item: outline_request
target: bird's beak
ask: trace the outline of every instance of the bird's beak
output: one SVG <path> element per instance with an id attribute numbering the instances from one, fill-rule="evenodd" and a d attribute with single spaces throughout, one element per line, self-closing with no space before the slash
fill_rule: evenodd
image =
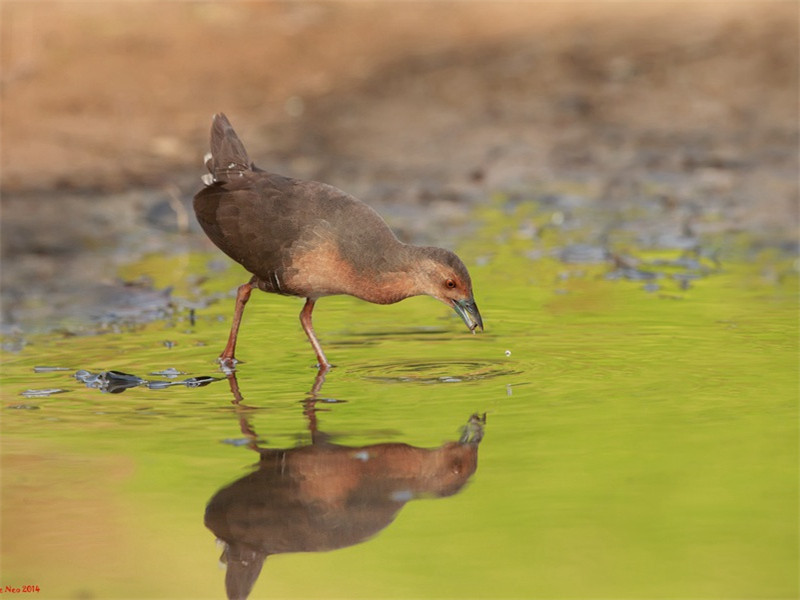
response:
<path id="1" fill-rule="evenodd" d="M 473 334 L 479 326 L 482 332 L 484 328 L 481 316 L 474 300 L 470 298 L 471 299 L 459 300 L 453 300 L 453 307 L 455 311 L 462 319 Z"/>

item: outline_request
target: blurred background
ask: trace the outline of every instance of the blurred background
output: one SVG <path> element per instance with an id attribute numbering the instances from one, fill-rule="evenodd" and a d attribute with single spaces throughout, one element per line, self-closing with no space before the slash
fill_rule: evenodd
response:
<path id="1" fill-rule="evenodd" d="M 470 209 L 497 194 L 529 193 L 558 181 L 589 184 L 596 203 L 633 202 L 655 179 L 667 185 L 664 206 L 682 209 L 682 219 L 713 211 L 714 228 L 736 231 L 747 230 L 791 243 L 797 235 L 798 9 L 797 2 L 458 2 L 414 3 L 213 2 L 167 3 L 17 2 L 2 2 L 2 294 L 4 328 L 49 327 L 67 317 L 86 317 L 87 307 L 124 302 L 131 291 L 115 280 L 116 267 L 147 252 L 167 252 L 182 243 L 164 232 L 196 231 L 190 198 L 198 188 L 212 113 L 226 111 L 258 166 L 284 174 L 334 183 L 377 207 L 404 238 L 420 241 L 464 235 Z"/>
<path id="2" fill-rule="evenodd" d="M 488 413 L 478 463 L 463 471 L 464 494 L 410 503 L 376 539 L 329 553 L 270 557 L 252 597 L 301 598 L 798 598 L 798 95 L 800 3 L 792 1 L 677 2 L 61 2 L 0 0 L 0 198 L 1 304 L 0 435 L 3 586 L 36 584 L 48 598 L 220 598 L 224 588 L 212 534 L 202 524 L 206 505 L 257 461 L 252 444 L 279 451 L 322 439 L 356 449 L 400 443 L 427 449 L 460 439 L 459 427 Z M 487 331 L 473 337 L 448 307 L 420 297 L 385 308 L 346 297 L 327 298 L 315 314 L 317 333 L 334 364 L 323 391 L 296 316 L 303 301 L 259 294 L 244 314 L 237 380 L 222 381 L 215 359 L 228 333 L 235 290 L 248 276 L 200 233 L 191 205 L 201 182 L 212 114 L 225 111 L 257 165 L 280 174 L 329 182 L 375 206 L 403 240 L 455 248 L 469 268 Z"/>

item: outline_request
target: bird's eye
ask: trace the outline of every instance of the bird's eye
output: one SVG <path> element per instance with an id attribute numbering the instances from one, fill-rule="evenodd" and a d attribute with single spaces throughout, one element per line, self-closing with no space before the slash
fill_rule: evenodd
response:
<path id="1" fill-rule="evenodd" d="M 455 281 L 451 279 L 447 279 L 445 283 L 446 287 L 452 289 L 456 287 L 456 285 Z"/>

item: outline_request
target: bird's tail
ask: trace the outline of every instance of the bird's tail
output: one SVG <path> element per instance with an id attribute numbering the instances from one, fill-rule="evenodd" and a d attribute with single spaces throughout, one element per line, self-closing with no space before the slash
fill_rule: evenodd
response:
<path id="1" fill-rule="evenodd" d="M 215 182 L 225 182 L 240 176 L 252 169 L 250 161 L 244 146 L 238 137 L 228 119 L 223 113 L 218 113 L 213 117 L 210 140 L 211 151 L 205 155 L 204 160 L 209 173 L 201 178 L 207 186 Z"/>

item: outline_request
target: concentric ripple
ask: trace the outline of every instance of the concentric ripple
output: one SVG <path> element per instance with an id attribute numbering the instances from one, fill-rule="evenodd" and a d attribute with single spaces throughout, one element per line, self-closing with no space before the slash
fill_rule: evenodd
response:
<path id="1" fill-rule="evenodd" d="M 354 367 L 350 370 L 369 380 L 402 383 L 419 383 L 424 384 L 457 383 L 471 381 L 484 380 L 521 374 L 520 370 L 511 368 L 505 361 L 484 361 L 447 360 L 433 362 L 411 361 L 405 362 L 383 363 Z"/>

